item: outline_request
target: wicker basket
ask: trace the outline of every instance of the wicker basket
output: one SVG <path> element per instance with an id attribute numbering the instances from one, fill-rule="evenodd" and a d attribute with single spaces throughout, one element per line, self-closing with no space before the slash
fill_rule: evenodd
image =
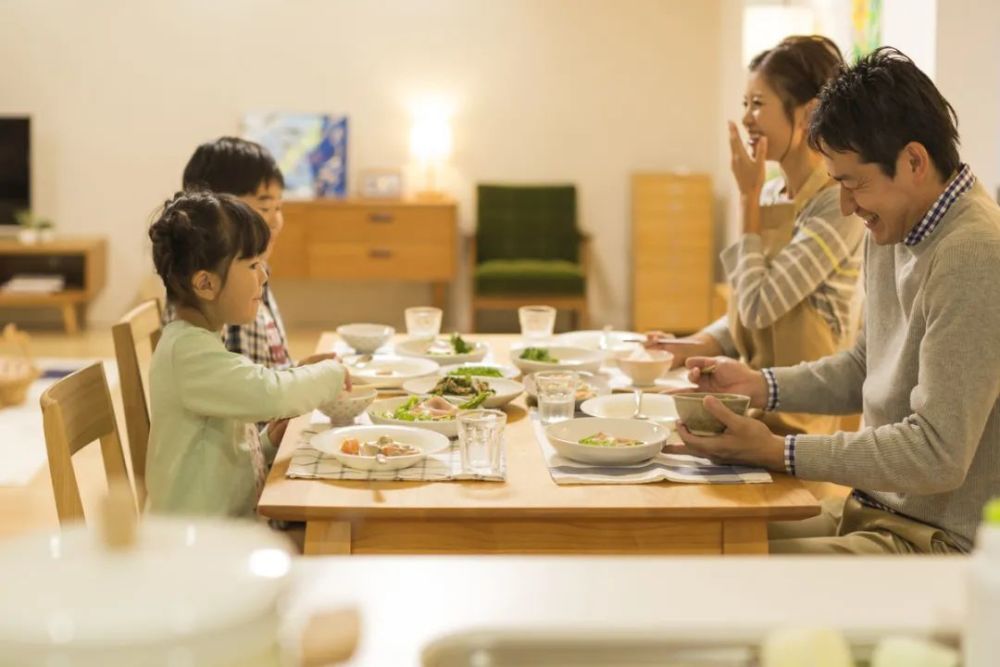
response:
<path id="1" fill-rule="evenodd" d="M 7 406 L 20 405 L 25 401 L 28 389 L 33 381 L 39 377 L 40 373 L 33 363 L 28 346 L 28 335 L 19 331 L 12 323 L 4 328 L 2 340 L 3 348 L 13 349 L 13 354 L 0 351 L 0 408 Z"/>

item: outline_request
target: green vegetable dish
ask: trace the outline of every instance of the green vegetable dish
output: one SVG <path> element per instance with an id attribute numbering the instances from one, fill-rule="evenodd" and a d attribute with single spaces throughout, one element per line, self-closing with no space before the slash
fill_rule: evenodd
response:
<path id="1" fill-rule="evenodd" d="M 441 396 L 446 395 L 468 397 L 476 396 L 482 392 L 492 396 L 496 393 L 487 382 L 468 376 L 453 376 L 449 375 L 440 379 L 429 393 L 433 395 Z"/>
<path id="2" fill-rule="evenodd" d="M 601 432 L 599 432 L 583 438 L 579 440 L 579 444 L 584 445 L 598 447 L 634 447 L 645 443 L 641 440 L 618 437 Z"/>
<path id="3" fill-rule="evenodd" d="M 474 347 L 465 342 L 457 332 L 451 335 L 450 342 L 455 354 L 465 354 L 473 352 Z"/>
<path id="4" fill-rule="evenodd" d="M 452 377 L 461 376 L 503 377 L 502 371 L 497 368 L 485 366 L 467 366 L 451 370 L 447 375 Z"/>
<path id="5" fill-rule="evenodd" d="M 544 363 L 558 363 L 558 359 L 551 356 L 550 351 L 544 348 L 527 347 L 520 353 L 520 359 Z"/>

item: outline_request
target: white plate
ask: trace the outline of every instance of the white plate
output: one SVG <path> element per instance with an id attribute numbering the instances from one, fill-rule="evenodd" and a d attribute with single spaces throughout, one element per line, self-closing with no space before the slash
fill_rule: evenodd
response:
<path id="1" fill-rule="evenodd" d="M 400 420 L 385 416 L 385 413 L 390 413 L 410 399 L 410 395 L 379 400 L 372 404 L 368 410 L 369 417 L 374 424 L 413 427 L 433 431 L 451 438 L 457 438 L 457 423 L 454 417 L 446 420 L 433 421 L 429 420 L 417 421 Z"/>
<path id="2" fill-rule="evenodd" d="M 579 372 L 581 381 L 591 385 L 594 391 L 596 396 L 602 396 L 612 393 L 608 379 L 602 374 L 598 374 L 587 372 Z M 530 399 L 537 401 L 537 393 L 533 376 L 527 374 L 524 379 L 524 384 L 525 390 Z M 583 402 L 595 397 L 590 396 L 575 401 L 577 410 Z"/>
<path id="3" fill-rule="evenodd" d="M 425 359 L 402 357 L 388 355 L 374 357 L 360 368 L 353 366 L 351 361 L 356 361 L 358 357 L 346 357 L 345 363 L 351 375 L 352 381 L 361 384 L 370 384 L 383 389 L 401 387 L 404 382 L 435 373 L 438 367 L 434 362 Z"/>
<path id="4" fill-rule="evenodd" d="M 524 392 L 525 388 L 523 384 L 506 378 L 483 377 L 478 378 L 487 383 L 496 393 L 485 400 L 481 407 L 488 408 L 498 408 L 504 406 Z M 422 378 L 406 382 L 403 386 L 404 390 L 411 394 L 427 395 L 443 376 L 433 376 L 435 377 Z M 448 395 L 445 397 L 452 401 L 465 400 L 472 397 L 464 397 Z"/>
<path id="5" fill-rule="evenodd" d="M 586 414 L 595 417 L 621 419 L 631 419 L 636 407 L 634 394 L 611 394 L 590 399 L 582 403 L 580 410 Z M 642 412 L 653 421 L 670 428 L 677 422 L 678 416 L 673 398 L 667 395 L 648 393 L 644 393 L 642 397 Z"/>
<path id="6" fill-rule="evenodd" d="M 448 354 L 433 354 L 427 352 L 433 341 L 429 340 L 410 340 L 395 344 L 395 351 L 398 355 L 425 359 L 433 361 L 439 365 L 450 365 L 481 361 L 490 350 L 484 342 L 478 341 L 465 340 L 473 348 L 472 352 L 459 354 L 453 352 Z"/>
<path id="7" fill-rule="evenodd" d="M 438 375 L 444 376 L 455 370 L 460 368 L 477 367 L 485 367 L 494 368 L 500 371 L 503 377 L 510 379 L 515 380 L 521 376 L 521 371 L 517 368 L 513 366 L 490 363 L 474 362 L 469 363 L 448 365 L 439 367 Z M 476 376 L 479 377 L 488 377 L 486 376 Z"/>
<path id="8" fill-rule="evenodd" d="M 347 467 L 368 471 L 387 471 L 403 469 L 412 466 L 424 459 L 427 455 L 445 450 L 450 446 L 450 442 L 446 436 L 431 431 L 401 426 L 367 425 L 328 430 L 313 437 L 310 443 L 314 448 L 335 458 Z M 344 439 L 356 438 L 362 441 L 368 441 L 376 439 L 381 436 L 388 436 L 398 441 L 422 449 L 421 453 L 408 456 L 388 457 L 380 464 L 375 457 L 344 454 L 339 450 Z"/>
<path id="9" fill-rule="evenodd" d="M 649 460 L 659 453 L 668 434 L 668 429 L 654 422 L 625 419 L 614 419 L 587 417 L 552 424 L 546 427 L 546 434 L 559 455 L 572 460 L 595 465 L 633 465 Z M 642 440 L 644 444 L 628 447 L 599 447 L 579 444 L 578 440 L 602 432 L 614 436 Z"/>
<path id="10" fill-rule="evenodd" d="M 543 345 L 535 345 L 529 346 L 519 345 L 511 348 L 510 353 L 511 362 L 525 373 L 531 373 L 550 370 L 572 370 L 598 372 L 605 356 L 601 352 L 584 348 Z M 533 347 L 548 350 L 550 355 L 558 361 L 554 363 L 543 362 L 521 359 L 520 355 L 526 347 Z"/>
<path id="11" fill-rule="evenodd" d="M 602 330 L 581 330 L 560 334 L 554 337 L 555 344 L 564 346 L 584 348 L 594 350 L 600 350 L 602 338 L 606 333 Z M 608 331 L 607 336 L 607 342 L 610 349 L 623 344 L 626 339 L 645 339 L 644 335 L 637 332 L 627 331 Z"/>

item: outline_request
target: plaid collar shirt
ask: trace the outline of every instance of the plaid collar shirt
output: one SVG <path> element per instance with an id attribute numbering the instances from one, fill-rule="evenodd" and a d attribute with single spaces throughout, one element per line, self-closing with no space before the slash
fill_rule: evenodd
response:
<path id="1" fill-rule="evenodd" d="M 945 189 L 923 217 L 904 238 L 904 245 L 909 246 L 915 246 L 932 233 L 945 214 L 956 200 L 973 186 L 975 179 L 968 164 L 962 164 L 957 175 L 950 181 Z"/>

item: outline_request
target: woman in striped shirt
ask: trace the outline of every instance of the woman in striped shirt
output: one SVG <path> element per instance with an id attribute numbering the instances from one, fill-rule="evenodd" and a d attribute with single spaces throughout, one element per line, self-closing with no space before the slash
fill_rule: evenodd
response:
<path id="1" fill-rule="evenodd" d="M 725 355 L 744 358 L 755 369 L 822 358 L 847 344 L 852 331 L 854 297 L 859 281 L 864 224 L 857 216 L 841 214 L 838 188 L 826 172 L 820 154 L 810 148 L 806 140 L 808 121 L 821 87 L 838 73 L 844 63 L 834 42 L 819 36 L 786 37 L 779 45 L 756 56 L 750 63 L 742 123 L 748 135 L 749 153 L 742 143 L 736 124 L 728 123 L 733 173 L 741 195 L 742 238 L 722 252 L 721 260 L 732 291 L 729 313 L 697 334 L 674 342 L 653 334 L 649 345 L 674 351 L 676 364 L 682 364 L 687 357 Z M 834 427 L 832 418 L 771 413 L 767 417 L 776 433 L 827 432 Z M 767 160 L 779 162 L 780 176 L 768 181 L 765 176 Z"/>

